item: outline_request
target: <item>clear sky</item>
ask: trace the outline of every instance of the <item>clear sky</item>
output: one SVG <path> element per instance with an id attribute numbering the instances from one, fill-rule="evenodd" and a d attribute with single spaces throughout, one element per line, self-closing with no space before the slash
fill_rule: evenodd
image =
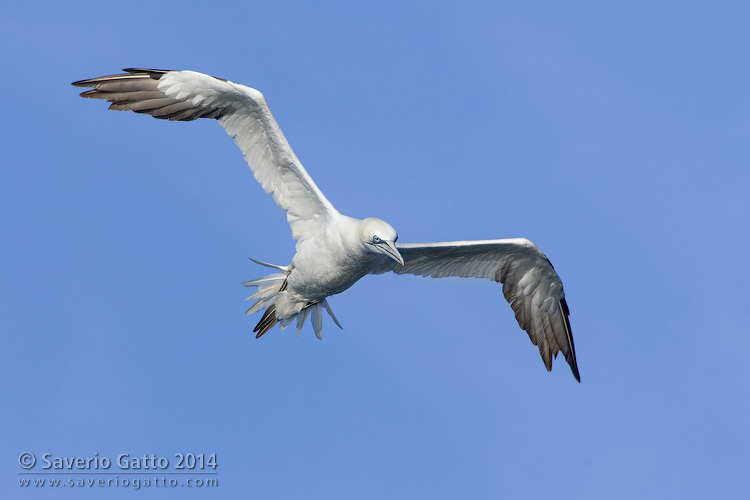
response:
<path id="1" fill-rule="evenodd" d="M 258 499 L 513 498 L 642 499 L 741 498 L 747 491 L 750 410 L 747 303 L 750 197 L 749 3 L 745 2 L 261 2 L 14 2 L 4 6 L 0 26 L 3 61 L 2 177 L 0 192 L 2 301 L 0 498 L 247 498 Z M 578 385 L 560 356 L 549 374 L 494 282 L 387 275 L 368 277 L 330 302 L 345 331 L 326 318 L 321 342 L 308 324 L 300 336 L 276 329 L 255 341 L 241 282 L 268 273 L 247 257 L 287 265 L 295 249 L 283 212 L 260 189 L 230 138 L 214 122 L 168 123 L 140 115 L 107 111 L 104 102 L 80 100 L 70 81 L 114 73 L 127 66 L 198 70 L 261 89 L 299 158 L 325 194 L 345 214 L 389 220 L 404 242 L 529 237 L 549 256 L 565 284 L 582 380 Z M 217 454 L 217 469 L 219 487 L 21 487 L 19 457 L 34 453 L 39 471 L 44 457 L 167 456 L 173 471 L 178 454 Z"/>

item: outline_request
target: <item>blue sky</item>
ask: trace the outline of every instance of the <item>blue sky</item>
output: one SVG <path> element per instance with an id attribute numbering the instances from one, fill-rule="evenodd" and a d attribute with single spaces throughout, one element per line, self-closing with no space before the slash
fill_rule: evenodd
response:
<path id="1" fill-rule="evenodd" d="M 0 24 L 4 72 L 3 166 L 0 196 L 2 227 L 2 424 L 0 495 L 4 498 L 540 498 L 739 498 L 746 492 L 750 416 L 747 308 L 750 129 L 748 4 L 744 2 L 326 2 L 228 3 L 136 1 L 112 4 L 31 2 L 6 6 Z M 251 333 L 258 317 L 245 318 L 243 281 L 266 273 L 247 257 L 286 265 L 295 250 L 283 213 L 258 186 L 231 139 L 213 122 L 169 123 L 130 113 L 108 112 L 103 102 L 83 101 L 69 82 L 116 72 L 130 66 L 199 70 L 261 89 L 294 150 L 327 197 L 345 214 L 389 220 L 404 242 L 529 237 L 549 256 L 565 283 L 582 380 L 578 385 L 560 356 L 549 374 L 494 283 L 471 280 L 370 276 L 330 302 L 345 330 L 326 319 L 321 343 L 308 325 L 299 337 L 274 329 L 258 342 Z M 19 456 L 25 452 L 63 457 L 165 456 L 175 463 L 175 453 L 217 454 L 218 488 L 20 488 Z"/>

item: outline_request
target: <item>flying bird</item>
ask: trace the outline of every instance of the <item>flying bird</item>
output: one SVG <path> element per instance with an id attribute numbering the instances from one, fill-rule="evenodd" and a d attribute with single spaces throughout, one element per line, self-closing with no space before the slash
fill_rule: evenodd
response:
<path id="1" fill-rule="evenodd" d="M 160 119 L 187 121 L 203 118 L 214 118 L 236 142 L 260 185 L 286 213 L 297 250 L 290 264 L 285 266 L 254 261 L 277 272 L 242 284 L 259 289 L 250 299 L 256 299 L 246 314 L 265 310 L 254 331 L 259 338 L 279 322 L 281 330 L 295 322 L 298 334 L 309 315 L 316 336 L 322 339 L 322 310 L 326 310 L 336 324 L 341 327 L 326 298 L 345 291 L 365 275 L 389 272 L 436 277 L 467 277 L 486 278 L 501 283 L 504 296 L 511 306 L 519 324 L 538 348 L 547 370 L 551 370 L 553 359 L 561 350 L 576 380 L 580 378 L 562 282 L 547 257 L 530 241 L 525 238 L 406 244 L 397 243 L 397 233 L 391 225 L 377 218 L 358 219 L 341 214 L 323 194 L 297 158 L 274 118 L 261 91 L 198 72 L 129 68 L 124 73 L 73 82 L 74 86 L 92 88 L 79 94 L 85 98 L 105 99 L 110 102 L 109 109 L 145 113 Z"/>

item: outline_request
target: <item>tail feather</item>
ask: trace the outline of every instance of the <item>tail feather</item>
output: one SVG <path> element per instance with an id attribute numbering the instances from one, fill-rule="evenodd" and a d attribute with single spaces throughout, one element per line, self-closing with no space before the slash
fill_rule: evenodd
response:
<path id="1" fill-rule="evenodd" d="M 322 340 L 322 319 L 321 308 L 320 304 L 315 304 L 311 306 L 312 310 L 311 320 L 315 334 L 319 340 Z"/>
<path id="2" fill-rule="evenodd" d="M 286 275 L 290 273 L 291 268 L 291 264 L 290 266 L 281 266 L 273 264 L 268 263 L 254 259 L 250 257 L 250 261 L 251 260 L 257 264 L 267 267 L 280 270 Z"/>
<path id="3" fill-rule="evenodd" d="M 280 292 L 280 288 L 278 286 L 274 286 L 260 290 L 252 296 L 247 298 L 246 301 L 257 297 L 257 299 L 246 312 L 247 315 L 251 315 L 259 311 L 263 308 L 275 303 L 276 297 Z"/>
<path id="4" fill-rule="evenodd" d="M 254 286 L 258 286 L 263 283 L 283 281 L 286 280 L 287 273 L 276 273 L 266 276 L 248 281 L 242 283 L 243 286 L 249 287 Z"/>
<path id="5" fill-rule="evenodd" d="M 263 316 L 259 322 L 254 329 L 253 332 L 258 332 L 255 339 L 259 338 L 272 328 L 278 321 L 275 314 L 276 307 L 274 303 L 271 306 L 267 308 Z"/>
<path id="6" fill-rule="evenodd" d="M 300 312 L 293 316 L 279 320 L 276 316 L 276 302 L 278 295 L 287 289 L 287 278 L 291 266 L 278 266 L 251 259 L 256 263 L 283 271 L 242 283 L 246 287 L 257 287 L 258 291 L 244 300 L 256 300 L 245 313 L 251 315 L 265 308 L 265 312 L 253 331 L 258 339 L 279 322 L 282 331 L 295 321 L 298 336 L 309 315 L 317 339 L 322 339 L 322 312 L 324 308 L 338 327 L 342 328 L 326 299 L 319 303 L 308 303 Z"/>
<path id="7" fill-rule="evenodd" d="M 259 338 L 280 321 L 276 317 L 276 301 L 278 294 L 286 290 L 287 284 L 286 279 L 289 273 L 289 266 L 278 266 L 250 259 L 260 264 L 280 270 L 283 272 L 273 274 L 249 281 L 242 284 L 249 287 L 253 286 L 258 288 L 258 291 L 245 300 L 257 299 L 245 313 L 249 315 L 259 311 L 265 307 L 266 310 L 261 319 L 252 332 L 257 333 L 256 338 Z M 287 326 L 287 322 L 282 326 Z"/>
<path id="8" fill-rule="evenodd" d="M 332 310 L 326 299 L 324 299 L 322 303 L 325 309 L 339 328 L 343 330 L 343 328 L 337 319 Z"/>
<path id="9" fill-rule="evenodd" d="M 274 304 L 278 294 L 286 289 L 286 280 L 288 273 L 284 273 L 276 273 L 256 279 L 244 282 L 243 285 L 249 287 L 257 287 L 258 291 L 244 300 L 248 300 L 257 299 L 245 313 L 250 315 L 255 313 Z M 280 266 L 275 267 L 280 268 Z"/>
<path id="10" fill-rule="evenodd" d="M 297 336 L 299 336 L 299 334 L 309 313 L 310 308 L 304 308 L 301 312 L 297 314 L 296 319 L 297 317 Z"/>

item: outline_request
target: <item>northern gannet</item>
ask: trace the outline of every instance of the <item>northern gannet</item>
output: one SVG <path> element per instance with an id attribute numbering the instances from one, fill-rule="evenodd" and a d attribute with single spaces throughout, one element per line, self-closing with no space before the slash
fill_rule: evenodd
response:
<path id="1" fill-rule="evenodd" d="M 256 299 L 246 314 L 266 310 L 254 330 L 260 338 L 278 322 L 282 330 L 295 321 L 298 334 L 309 315 L 316 335 L 322 339 L 322 309 L 326 310 L 340 327 L 327 301 L 328 297 L 345 291 L 365 275 L 389 272 L 436 277 L 452 276 L 486 278 L 502 283 L 504 297 L 510 303 L 520 327 L 527 332 L 533 344 L 537 345 L 546 368 L 551 371 L 553 358 L 562 350 L 576 380 L 580 378 L 562 282 L 547 257 L 530 241 L 525 238 L 416 244 L 397 244 L 397 233 L 388 223 L 376 218 L 357 219 L 339 213 L 325 197 L 296 157 L 274 118 L 261 92 L 233 82 L 196 72 L 129 68 L 124 73 L 74 82 L 73 86 L 93 88 L 82 93 L 82 97 L 108 100 L 112 110 L 130 110 L 162 119 L 188 121 L 203 118 L 216 118 L 241 150 L 257 181 L 286 213 L 296 245 L 296 253 L 287 267 L 254 261 L 277 270 L 275 274 L 242 283 L 259 289 L 250 299 Z"/>

